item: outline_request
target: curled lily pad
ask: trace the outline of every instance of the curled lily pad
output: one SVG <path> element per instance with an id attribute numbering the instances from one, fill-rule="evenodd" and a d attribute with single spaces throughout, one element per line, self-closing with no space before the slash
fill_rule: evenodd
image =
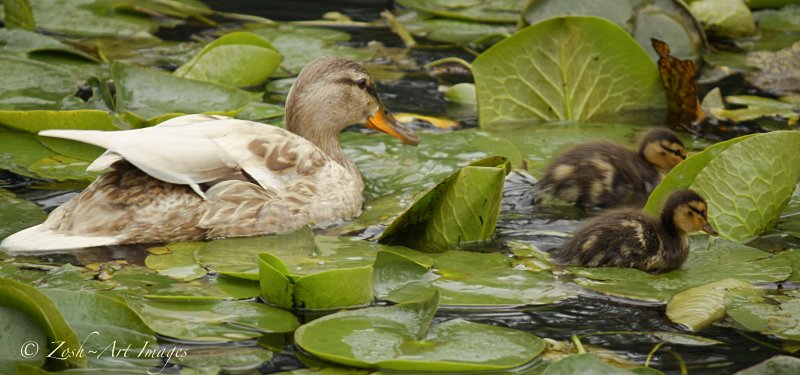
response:
<path id="1" fill-rule="evenodd" d="M 37 342 L 35 346 L 30 348 L 35 361 L 42 361 L 43 357 L 36 357 L 35 348 L 39 348 L 49 353 L 58 349 L 59 343 L 64 343 L 60 349 L 76 351 L 80 346 L 80 341 L 52 300 L 34 287 L 24 283 L 5 278 L 0 278 L 0 310 L 5 316 L 30 326 L 31 320 L 43 332 L 47 340 L 43 342 Z M 55 355 L 48 360 L 54 367 L 61 368 L 73 366 L 82 366 L 86 364 L 86 357 L 64 355 L 60 361 Z M 0 346 L 6 348 L 16 343 L 19 338 L 3 335 Z M 23 358 L 15 356 L 12 361 L 7 362 L 10 358 L 2 358 L 7 361 L 0 362 L 3 368 L 13 367 L 15 363 Z M 24 340 L 11 353 L 20 353 L 23 343 L 29 339 L 23 336 Z M 43 338 L 34 328 L 34 337 Z M 23 314 L 30 319 L 22 319 L 18 313 Z M 11 313 L 8 309 L 16 311 Z"/>
<path id="2" fill-rule="evenodd" d="M 519 12 L 523 4 L 523 1 L 509 0 L 492 0 L 470 3 L 466 6 L 462 3 L 445 0 L 434 0 L 430 1 L 420 0 L 398 0 L 398 4 L 424 13 L 432 14 L 439 17 L 487 23 L 514 24 L 517 20 Z"/>
<path id="3" fill-rule="evenodd" d="M 665 98 L 657 69 L 644 50 L 620 27 L 602 18 L 573 16 L 552 18 L 527 27 L 493 46 L 476 58 L 473 64 L 478 101 L 480 127 L 487 128 L 503 123 L 532 121 L 586 120 L 606 114 L 629 110 L 661 108 L 665 107 Z"/>
<path id="4" fill-rule="evenodd" d="M 680 269 L 658 275 L 653 275 L 636 269 L 611 267 L 605 268 L 586 268 L 574 267 L 569 270 L 580 278 L 576 280 L 578 284 L 595 291 L 620 297 L 664 303 L 677 293 L 690 288 L 729 278 L 734 274 L 738 280 L 749 282 L 773 282 L 785 280 L 792 273 L 790 261 L 783 257 L 773 255 L 747 246 L 724 240 L 707 240 L 703 237 L 696 237 L 691 240 L 692 248 L 688 259 Z"/>
<path id="5" fill-rule="evenodd" d="M 355 367 L 394 370 L 443 372 L 448 371 L 495 370 L 517 367 L 532 360 L 544 350 L 544 341 L 529 333 L 512 329 L 468 322 L 460 319 L 451 320 L 440 324 L 430 325 L 440 300 L 437 292 L 427 299 L 404 303 L 389 307 L 374 307 L 337 313 L 320 318 L 300 327 L 295 333 L 295 342 L 302 348 L 317 357 L 336 363 Z"/>
<path id="6" fill-rule="evenodd" d="M 179 77 L 199 80 L 238 87 L 251 86 L 261 83 L 267 79 L 281 62 L 281 56 L 270 43 L 258 35 L 247 32 L 235 32 L 225 35 L 210 43 L 189 61 L 177 69 L 173 74 Z"/>
<path id="7" fill-rule="evenodd" d="M 160 335 L 189 341 L 218 342 L 240 341 L 259 337 L 263 333 L 277 332 L 282 333 L 292 332 L 299 324 L 295 316 L 288 312 L 259 303 L 238 301 L 155 300 L 128 296 L 125 300 L 147 326 Z"/>
<path id="8" fill-rule="evenodd" d="M 651 38 L 662 40 L 671 46 L 674 56 L 685 59 L 691 59 L 698 64 L 705 48 L 705 41 L 701 27 L 683 2 L 678 0 L 651 0 L 643 1 L 621 0 L 598 0 L 592 1 L 570 0 L 536 0 L 527 2 L 521 14 L 521 20 L 527 26 L 552 17 L 561 16 L 597 16 L 608 20 L 618 25 L 632 35 L 654 61 L 659 57 L 650 47 Z"/>
<path id="9" fill-rule="evenodd" d="M 720 319 L 725 316 L 724 305 L 724 298 L 726 293 L 733 289 L 744 287 L 749 287 L 748 283 L 735 279 L 725 279 L 719 281 L 681 291 L 673 296 L 667 305 L 667 315 L 671 321 L 687 327 L 691 332 L 696 332 Z"/>
<path id="10" fill-rule="evenodd" d="M 473 242 L 490 240 L 493 236 L 499 212 L 504 178 L 510 169 L 507 159 L 503 157 L 490 157 L 473 162 L 447 177 L 421 197 L 387 227 L 378 240 L 381 243 L 402 245 L 418 249 L 426 249 L 432 251 L 441 251 L 450 247 Z"/>
<path id="11" fill-rule="evenodd" d="M 777 294 L 770 294 L 765 290 L 749 287 L 735 290 L 728 293 L 725 297 L 725 307 L 728 314 L 732 319 L 747 329 L 765 334 L 772 335 L 788 340 L 800 340 L 800 292 L 795 290 Z"/>

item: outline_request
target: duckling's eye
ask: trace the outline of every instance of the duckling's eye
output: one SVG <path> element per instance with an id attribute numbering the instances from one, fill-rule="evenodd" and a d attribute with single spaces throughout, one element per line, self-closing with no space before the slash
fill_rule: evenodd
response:
<path id="1" fill-rule="evenodd" d="M 357 81 L 358 88 L 365 89 L 367 84 L 367 82 L 365 78 L 362 78 Z"/>

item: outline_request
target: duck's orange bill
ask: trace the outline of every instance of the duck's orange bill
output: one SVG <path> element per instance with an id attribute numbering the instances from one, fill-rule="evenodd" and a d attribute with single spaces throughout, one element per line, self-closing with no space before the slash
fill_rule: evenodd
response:
<path id="1" fill-rule="evenodd" d="M 401 140 L 403 143 L 411 145 L 417 145 L 420 141 L 418 135 L 412 130 L 398 123 L 392 115 L 381 106 L 375 114 L 367 119 L 366 127 L 381 131 Z"/>
<path id="2" fill-rule="evenodd" d="M 705 232 L 713 236 L 717 236 L 720 234 L 708 223 L 706 223 L 704 227 L 701 229 Z"/>

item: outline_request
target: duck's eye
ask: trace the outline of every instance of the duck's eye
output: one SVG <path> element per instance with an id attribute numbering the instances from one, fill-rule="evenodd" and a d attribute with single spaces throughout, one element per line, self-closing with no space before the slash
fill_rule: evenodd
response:
<path id="1" fill-rule="evenodd" d="M 356 82 L 359 88 L 364 89 L 366 88 L 367 82 L 365 78 L 361 78 Z"/>

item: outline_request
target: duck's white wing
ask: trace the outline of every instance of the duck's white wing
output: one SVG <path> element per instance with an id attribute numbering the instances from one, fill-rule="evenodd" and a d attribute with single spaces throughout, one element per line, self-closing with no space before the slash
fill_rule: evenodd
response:
<path id="1" fill-rule="evenodd" d="M 327 156 L 312 144 L 299 136 L 279 128 L 258 123 L 219 116 L 190 115 L 176 118 L 151 128 L 121 131 L 49 130 L 40 132 L 41 135 L 69 139 L 104 147 L 108 150 L 90 166 L 95 170 L 101 170 L 120 160 L 126 160 L 144 172 L 160 180 L 171 183 L 190 185 L 199 195 L 204 196 L 197 184 L 225 179 L 243 170 L 264 188 L 280 190 L 293 173 L 305 174 L 327 162 Z"/>

